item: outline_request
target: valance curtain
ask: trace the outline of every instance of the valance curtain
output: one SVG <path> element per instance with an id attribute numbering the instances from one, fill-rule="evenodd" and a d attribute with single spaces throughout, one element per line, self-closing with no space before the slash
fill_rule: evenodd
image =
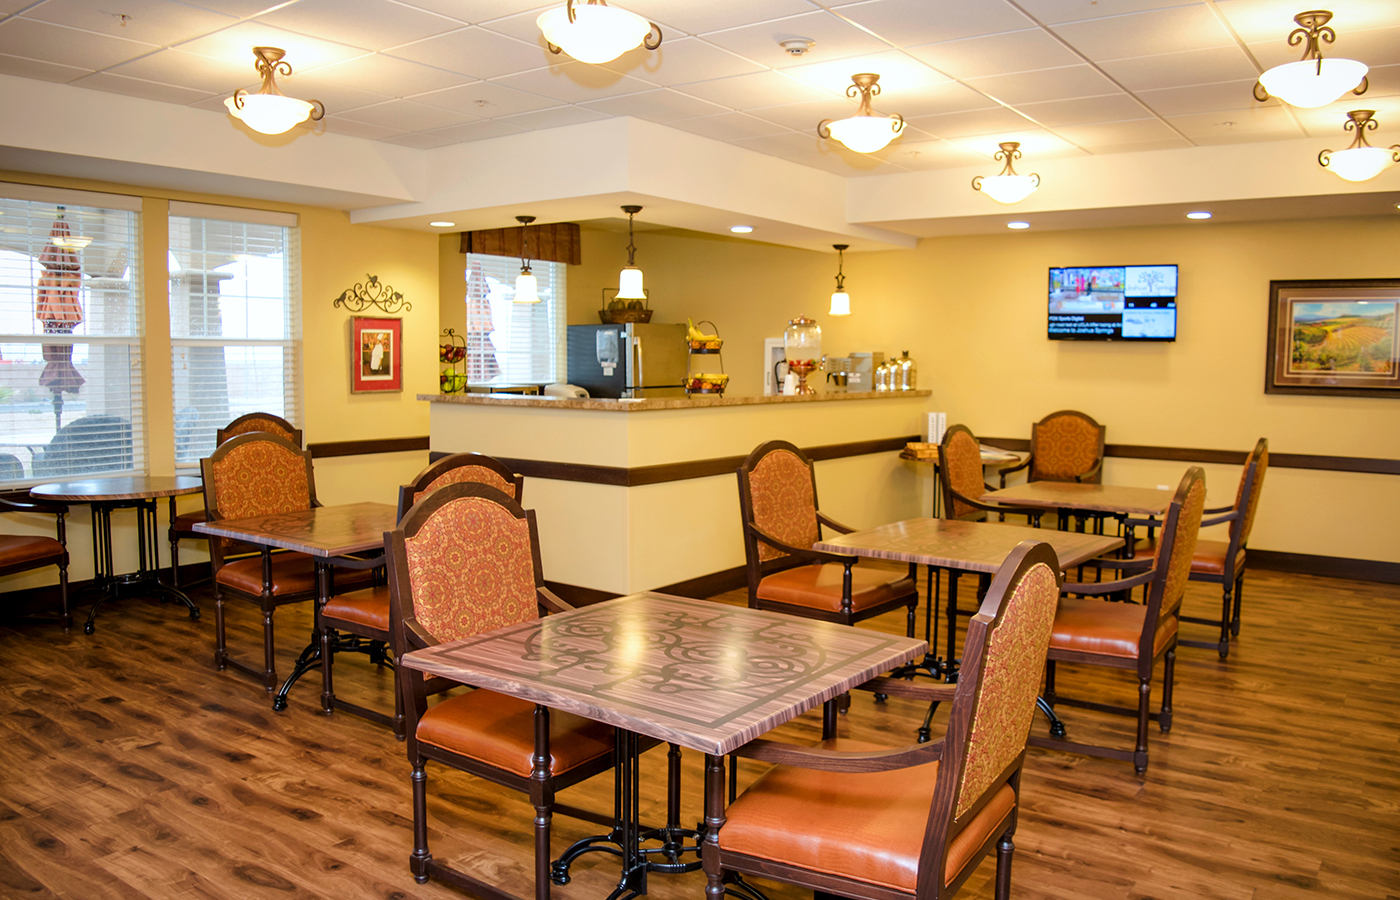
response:
<path id="1" fill-rule="evenodd" d="M 526 226 L 528 230 L 528 259 L 580 265 L 581 259 L 579 225 L 575 223 L 551 223 Z M 461 252 L 466 253 L 521 258 L 522 254 L 522 229 L 519 225 L 504 228 L 462 232 L 461 237 Z"/>

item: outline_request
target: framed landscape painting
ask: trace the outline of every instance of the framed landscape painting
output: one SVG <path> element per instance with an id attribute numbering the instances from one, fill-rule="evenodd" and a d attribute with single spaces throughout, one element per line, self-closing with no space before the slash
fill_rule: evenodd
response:
<path id="1" fill-rule="evenodd" d="M 1400 343 L 1397 339 L 1397 324 L 1400 320 L 1400 279 L 1355 279 L 1319 281 L 1271 281 L 1270 289 L 1269 326 L 1265 393 L 1369 397 L 1400 397 Z"/>
<path id="2" fill-rule="evenodd" d="M 352 321 L 352 336 L 351 351 L 353 367 L 352 378 L 352 393 L 402 391 L 402 320 L 398 318 L 380 318 L 354 317 Z"/>

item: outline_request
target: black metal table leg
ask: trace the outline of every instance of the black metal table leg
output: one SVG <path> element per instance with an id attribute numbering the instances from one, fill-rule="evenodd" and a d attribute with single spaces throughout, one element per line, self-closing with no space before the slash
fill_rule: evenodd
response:
<path id="1" fill-rule="evenodd" d="M 90 610 L 84 629 L 85 634 L 94 634 L 97 609 L 109 598 L 120 598 L 123 594 L 167 597 L 185 605 L 192 620 L 200 617 L 199 609 L 182 590 L 162 583 L 159 578 L 159 545 L 157 541 L 157 502 L 153 499 L 127 499 L 116 501 L 92 501 L 94 564 L 94 587 L 100 591 Z M 111 510 L 133 508 L 137 513 L 138 567 L 136 572 L 119 575 L 115 574 L 111 521 Z"/>

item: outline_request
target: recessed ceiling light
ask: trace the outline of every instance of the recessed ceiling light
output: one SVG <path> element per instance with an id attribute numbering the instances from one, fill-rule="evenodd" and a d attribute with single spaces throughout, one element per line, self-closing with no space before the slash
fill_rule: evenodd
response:
<path id="1" fill-rule="evenodd" d="M 729 229 L 732 233 L 739 234 L 745 234 L 752 233 L 754 229 L 752 226 L 744 225 L 734 225 Z"/>
<path id="2" fill-rule="evenodd" d="M 434 221 L 429 223 L 431 227 L 455 227 L 455 222 L 447 221 Z"/>
<path id="3" fill-rule="evenodd" d="M 1030 223 L 1022 221 L 1015 221 L 1007 223 L 1007 227 L 1011 229 L 1020 230 L 1028 229 L 1030 227 Z"/>
<path id="4" fill-rule="evenodd" d="M 1212 213 L 1208 211 L 1194 211 L 1186 213 L 1186 218 L 1194 220 L 1206 220 L 1212 218 Z"/>

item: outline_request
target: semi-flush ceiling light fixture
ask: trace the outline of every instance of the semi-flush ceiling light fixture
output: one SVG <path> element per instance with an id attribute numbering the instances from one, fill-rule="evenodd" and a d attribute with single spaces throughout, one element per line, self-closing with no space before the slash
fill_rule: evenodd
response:
<path id="1" fill-rule="evenodd" d="M 1208 211 L 1193 211 L 1185 214 L 1187 219 L 1196 220 L 1208 220 L 1212 218 L 1212 213 Z"/>
<path id="2" fill-rule="evenodd" d="M 1038 189 L 1040 182 L 1039 174 L 1032 174 L 1027 176 L 1017 175 L 1013 168 L 1013 160 L 1022 156 L 1019 150 L 1019 142 L 1001 142 L 998 151 L 994 156 L 994 160 L 1005 160 L 1004 169 L 999 174 L 992 176 L 977 176 L 972 181 L 973 188 L 982 192 L 998 202 L 1009 204 L 1021 201 Z"/>
<path id="3" fill-rule="evenodd" d="M 1293 19 L 1300 27 L 1288 34 L 1287 43 L 1294 47 L 1306 41 L 1305 51 L 1301 60 L 1271 68 L 1260 76 L 1253 89 L 1254 98 L 1262 102 L 1274 96 L 1294 106 L 1306 108 L 1315 108 L 1327 105 L 1349 91 L 1359 95 L 1366 91 L 1368 66 L 1360 62 L 1347 59 L 1323 59 L 1319 42 L 1333 43 L 1336 38 L 1335 31 L 1327 25 L 1334 13 L 1324 10 L 1312 10 L 1297 14 Z"/>
<path id="4" fill-rule="evenodd" d="M 662 32 L 657 25 L 633 13 L 607 5 L 606 0 L 567 0 L 565 7 L 547 10 L 537 18 L 537 24 L 543 33 L 551 53 L 563 52 L 582 62 L 596 64 L 607 62 L 640 45 L 649 50 L 657 50 L 662 43 Z"/>
<path id="5" fill-rule="evenodd" d="M 872 99 L 882 91 L 878 83 L 880 75 L 872 73 L 859 73 L 851 76 L 853 84 L 846 88 L 846 95 L 851 98 L 860 97 L 858 110 L 853 116 L 838 120 L 824 120 L 817 125 L 817 132 L 821 138 L 833 138 L 855 152 L 870 153 L 882 149 L 901 133 L 905 123 L 901 115 L 895 114 L 888 116 L 876 113 L 872 107 Z"/>
<path id="6" fill-rule="evenodd" d="M 752 226 L 744 225 L 735 225 L 730 227 L 731 233 L 740 234 L 747 234 L 752 233 L 754 229 Z"/>
<path id="7" fill-rule="evenodd" d="M 1372 110 L 1355 110 L 1348 113 L 1349 118 L 1343 128 L 1356 131 L 1352 144 L 1348 148 L 1339 151 L 1323 150 L 1318 156 L 1319 164 L 1346 180 L 1357 182 L 1369 180 L 1400 160 L 1400 145 L 1394 145 L 1388 148 L 1370 146 L 1365 138 L 1365 130 L 1379 127 Z"/>
<path id="8" fill-rule="evenodd" d="M 537 290 L 537 280 L 529 267 L 528 240 L 528 230 L 527 226 L 535 220 L 534 216 L 519 215 L 515 217 L 521 225 L 522 252 L 521 270 L 516 280 L 516 287 L 515 294 L 513 299 L 515 303 L 532 304 L 541 302 Z"/>
<path id="9" fill-rule="evenodd" d="M 850 246 L 846 244 L 834 244 L 833 248 L 838 251 L 838 272 L 836 276 L 836 290 L 831 296 L 829 315 L 834 316 L 850 315 L 850 299 L 844 288 L 843 261 L 844 250 Z"/>
<path id="10" fill-rule="evenodd" d="M 1007 228 L 1015 230 L 1023 230 L 1031 228 L 1030 223 L 1022 221 L 1007 222 Z"/>
<path id="11" fill-rule="evenodd" d="M 620 208 L 629 216 L 629 243 L 627 247 L 628 257 L 627 266 L 620 271 L 619 288 L 615 298 L 621 300 L 643 300 L 647 298 L 643 288 L 643 273 L 635 264 L 635 254 L 636 250 L 633 234 L 633 218 L 635 214 L 641 211 L 642 207 L 637 205 L 627 205 Z"/>
<path id="12" fill-rule="evenodd" d="M 305 101 L 285 96 L 275 83 L 275 75 L 291 76 L 293 68 L 284 60 L 285 50 L 273 47 L 254 47 L 253 52 L 257 60 L 255 68 L 263 79 L 261 89 L 255 95 L 241 89 L 224 101 L 229 113 L 260 133 L 272 135 L 284 133 L 303 121 L 318 121 L 324 117 L 325 107 L 319 100 Z"/>

